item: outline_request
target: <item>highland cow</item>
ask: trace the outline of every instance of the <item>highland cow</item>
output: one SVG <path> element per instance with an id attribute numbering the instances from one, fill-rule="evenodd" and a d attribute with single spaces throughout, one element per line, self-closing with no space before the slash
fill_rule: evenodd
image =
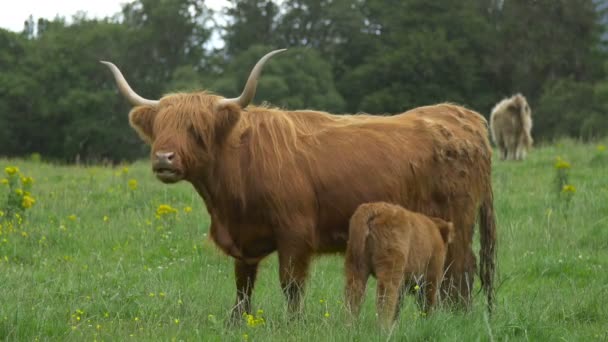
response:
<path id="1" fill-rule="evenodd" d="M 365 292 L 366 284 L 370 274 L 377 278 L 377 309 L 379 320 L 383 327 L 389 327 L 396 318 L 403 292 L 412 290 L 418 294 L 419 303 L 424 312 L 431 310 L 435 304 L 439 286 L 443 277 L 445 260 L 448 244 L 452 241 L 454 232 L 452 223 L 438 218 L 433 218 L 407 210 L 400 206 L 383 202 L 361 204 L 350 219 L 349 238 L 346 252 L 345 267 L 346 279 L 345 294 L 347 306 L 352 314 L 357 315 Z"/>
<path id="2" fill-rule="evenodd" d="M 423 213 L 453 221 L 456 237 L 446 255 L 447 281 L 444 290 L 453 298 L 468 305 L 477 263 L 472 248 L 473 230 L 477 214 L 480 218 L 481 258 L 480 277 L 490 305 L 495 261 L 495 224 L 491 178 L 491 149 L 487 136 L 487 122 L 481 115 L 465 108 L 449 104 L 421 107 L 395 116 L 339 115 L 309 110 L 290 111 L 264 106 L 250 106 L 262 67 L 269 58 L 283 50 L 276 50 L 266 55 L 255 65 L 240 97 L 229 99 L 206 92 L 168 94 L 159 100 L 146 100 L 133 91 L 117 67 L 108 62 L 104 62 L 112 71 L 120 91 L 134 106 L 129 115 L 130 124 L 143 140 L 151 145 L 152 170 L 161 182 L 172 183 L 184 180 L 191 183 L 203 200 L 211 218 L 210 236 L 219 248 L 234 258 L 237 298 L 232 317 L 240 318 L 243 311 L 250 312 L 250 300 L 260 261 L 274 251 L 278 252 L 280 281 L 291 311 L 298 310 L 312 255 L 316 253 L 344 252 L 348 236 L 349 219 L 359 204 L 376 201 L 393 202 Z"/>
<path id="3" fill-rule="evenodd" d="M 525 159 L 527 151 L 531 148 L 533 141 L 531 134 L 532 124 L 531 111 L 525 97 L 520 94 L 516 94 L 510 98 L 501 101 L 493 108 L 490 119 L 491 132 L 494 143 L 499 147 L 501 160 L 521 160 Z"/>

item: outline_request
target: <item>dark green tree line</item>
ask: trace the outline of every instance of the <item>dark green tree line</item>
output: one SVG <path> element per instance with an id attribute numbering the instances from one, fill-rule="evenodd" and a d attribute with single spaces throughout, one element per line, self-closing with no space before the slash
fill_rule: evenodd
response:
<path id="1" fill-rule="evenodd" d="M 460 1 L 392 0 L 231 0 L 226 8 L 216 13 L 207 8 L 203 0 L 139 0 L 124 5 L 121 12 L 111 18 L 91 19 L 82 13 L 71 19 L 40 20 L 26 19 L 23 32 L 16 33 L 0 29 L 0 156 L 20 156 L 37 152 L 49 159 L 64 161 L 109 159 L 116 161 L 144 156 L 146 149 L 127 125 L 128 103 L 119 96 L 110 74 L 97 61 L 110 60 L 120 67 L 134 89 L 144 97 L 157 98 L 168 92 L 207 89 L 226 96 L 235 96 L 240 92 L 250 69 L 260 56 L 272 49 L 287 47 L 289 51 L 274 58 L 265 68 L 255 101 L 292 109 L 310 108 L 342 113 L 352 112 L 397 113 L 413 107 L 447 101 L 459 103 L 488 116 L 493 105 L 505 96 L 521 91 L 528 99 L 533 109 L 534 133 L 537 141 L 565 136 L 593 138 L 608 135 L 608 98 L 606 28 L 607 0 L 464 0 Z M 219 42 L 211 35 L 220 34 L 224 48 L 215 49 Z"/>

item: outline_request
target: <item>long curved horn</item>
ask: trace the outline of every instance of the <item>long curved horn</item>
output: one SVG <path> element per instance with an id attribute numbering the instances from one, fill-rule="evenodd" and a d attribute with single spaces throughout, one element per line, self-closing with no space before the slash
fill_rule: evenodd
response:
<path id="1" fill-rule="evenodd" d="M 118 87 L 123 96 L 134 106 L 143 105 L 157 106 L 160 102 L 157 100 L 149 100 L 142 97 L 133 91 L 120 71 L 113 63 L 105 61 L 99 61 L 103 64 L 107 65 L 111 71 L 116 81 Z"/>
<path id="2" fill-rule="evenodd" d="M 241 95 L 237 98 L 225 99 L 220 100 L 219 104 L 224 105 L 230 103 L 234 103 L 238 105 L 242 108 L 247 107 L 254 97 L 256 92 L 257 84 L 261 71 L 265 63 L 272 57 L 276 54 L 286 51 L 288 49 L 279 49 L 268 53 L 259 60 L 254 67 L 251 72 Z"/>

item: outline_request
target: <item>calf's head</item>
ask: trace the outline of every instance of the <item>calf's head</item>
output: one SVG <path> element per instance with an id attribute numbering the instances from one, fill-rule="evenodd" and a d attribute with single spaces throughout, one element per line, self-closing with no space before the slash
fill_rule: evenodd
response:
<path id="1" fill-rule="evenodd" d="M 142 139 L 151 146 L 152 169 L 158 179 L 165 183 L 172 183 L 193 178 L 212 163 L 215 149 L 224 142 L 226 136 L 238 121 L 240 117 L 241 110 L 249 104 L 255 95 L 258 78 L 266 61 L 276 54 L 286 50 L 282 49 L 270 52 L 260 59 L 252 70 L 243 91 L 239 97 L 228 99 L 205 92 L 168 94 L 159 100 L 147 100 L 133 91 L 118 68 L 113 63 L 102 61 L 111 70 L 121 93 L 134 107 L 129 114 L 129 123 Z"/>
<path id="2" fill-rule="evenodd" d="M 431 217 L 431 219 L 438 229 L 445 245 L 452 243 L 455 233 L 453 223 L 439 218 L 433 217 Z"/>

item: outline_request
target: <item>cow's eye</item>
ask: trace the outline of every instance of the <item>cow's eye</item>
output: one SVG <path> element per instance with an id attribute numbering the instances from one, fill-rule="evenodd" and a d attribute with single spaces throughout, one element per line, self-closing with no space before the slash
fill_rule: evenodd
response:
<path id="1" fill-rule="evenodd" d="M 188 130 L 189 133 L 191 137 L 195 139 L 196 143 L 200 146 L 204 148 L 205 146 L 205 142 L 201 134 L 192 126 L 190 126 Z"/>

